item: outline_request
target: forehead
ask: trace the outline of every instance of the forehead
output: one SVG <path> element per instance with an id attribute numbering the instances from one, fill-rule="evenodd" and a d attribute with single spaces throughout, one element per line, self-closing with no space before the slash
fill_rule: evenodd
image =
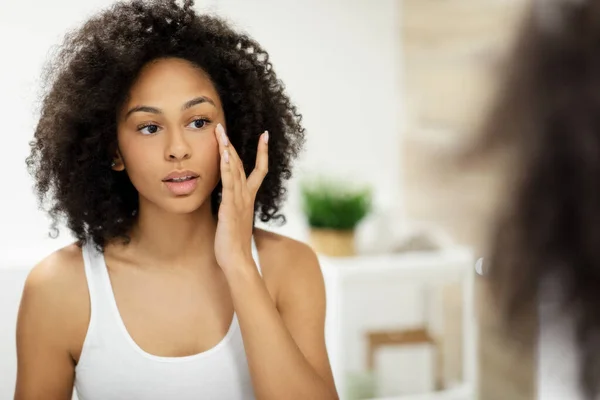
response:
<path id="1" fill-rule="evenodd" d="M 189 100 L 200 95 L 208 96 L 220 107 L 220 103 L 217 92 L 210 78 L 206 72 L 186 60 L 175 58 L 166 58 L 152 61 L 143 67 L 129 92 L 129 99 L 128 104 L 144 104 L 156 106 L 165 106 L 174 103 L 177 107 Z"/>

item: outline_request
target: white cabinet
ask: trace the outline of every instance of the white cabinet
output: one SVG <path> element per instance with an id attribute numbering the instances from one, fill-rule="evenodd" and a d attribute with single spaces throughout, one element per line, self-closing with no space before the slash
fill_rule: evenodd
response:
<path id="1" fill-rule="evenodd" d="M 326 339 L 335 379 L 342 400 L 354 399 L 348 389 L 351 377 L 368 371 L 369 358 L 376 359 L 375 364 L 387 363 L 383 371 L 376 364 L 377 395 L 383 397 L 390 393 L 408 393 L 417 391 L 424 394 L 418 396 L 394 397 L 400 399 L 444 399 L 469 400 L 474 398 L 475 388 L 475 329 L 473 307 L 474 258 L 468 249 L 457 247 L 437 252 L 394 254 L 337 258 L 319 256 L 326 284 L 328 304 L 326 326 Z M 462 378 L 460 383 L 444 382 L 444 388 L 440 391 L 436 390 L 436 363 L 440 361 L 436 356 L 436 346 L 417 345 L 428 333 L 437 341 L 436 333 L 444 324 L 443 318 L 455 318 L 451 315 L 443 315 L 438 287 L 460 282 L 462 290 Z M 394 340 L 413 345 L 405 346 L 393 346 L 393 351 L 399 354 L 394 365 L 394 357 L 389 354 L 384 358 L 383 346 L 389 338 L 391 344 Z M 382 353 L 373 355 L 374 351 Z"/>

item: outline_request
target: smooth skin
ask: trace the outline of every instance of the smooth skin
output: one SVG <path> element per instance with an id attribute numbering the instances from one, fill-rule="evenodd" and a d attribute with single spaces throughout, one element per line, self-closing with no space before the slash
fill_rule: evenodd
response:
<path id="1" fill-rule="evenodd" d="M 119 149 L 113 169 L 120 173 L 127 173 L 139 193 L 140 205 L 137 222 L 130 233 L 131 241 L 127 246 L 115 241 L 105 247 L 105 258 L 120 314 L 130 335 L 143 350 L 154 355 L 174 357 L 196 354 L 214 347 L 226 334 L 235 310 L 239 321 L 255 393 L 257 399 L 338 399 L 324 341 L 325 295 L 323 279 L 317 257 L 307 245 L 258 228 L 254 231 L 263 277 L 259 273 L 251 253 L 254 196 L 268 171 L 268 132 L 261 134 L 255 170 L 246 178 L 237 152 L 227 138 L 223 109 L 217 92 L 205 73 L 184 60 L 169 58 L 155 61 L 144 68 L 131 89 L 129 99 L 117 116 Z M 81 250 L 74 244 L 52 254 L 34 267 L 27 279 L 19 312 L 17 331 L 18 374 L 15 400 L 71 399 L 75 374 L 90 318 L 90 304 Z M 196 191 L 186 196 L 174 196 L 161 180 L 173 170 L 192 170 L 199 175 Z M 220 179 L 224 187 L 218 222 L 211 213 L 210 194 Z"/>

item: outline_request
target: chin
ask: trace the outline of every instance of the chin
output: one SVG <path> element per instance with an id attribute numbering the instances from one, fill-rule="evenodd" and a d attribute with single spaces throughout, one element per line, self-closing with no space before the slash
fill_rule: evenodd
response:
<path id="1" fill-rule="evenodd" d="M 189 214 L 197 212 L 204 208 L 208 208 L 210 214 L 211 193 L 213 192 L 206 190 L 196 190 L 188 195 L 182 196 L 175 196 L 171 193 L 154 193 L 151 195 L 145 196 L 140 192 L 140 207 L 146 206 L 150 210 L 154 209 L 160 213 L 161 211 L 172 214 Z"/>
<path id="2" fill-rule="evenodd" d="M 169 213 L 178 214 L 188 214 L 193 213 L 197 211 L 204 206 L 206 201 L 210 202 L 210 200 L 205 198 L 199 198 L 199 196 L 190 195 L 185 197 L 173 197 L 165 201 L 161 201 L 157 204 L 160 208 Z"/>
<path id="3" fill-rule="evenodd" d="M 189 214 L 198 211 L 202 206 L 204 202 L 192 201 L 187 201 L 187 199 L 173 199 L 175 200 L 164 205 L 165 211 L 176 214 Z"/>

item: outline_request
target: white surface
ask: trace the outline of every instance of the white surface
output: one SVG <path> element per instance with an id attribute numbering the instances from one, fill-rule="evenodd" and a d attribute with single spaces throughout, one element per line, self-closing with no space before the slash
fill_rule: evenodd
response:
<path id="1" fill-rule="evenodd" d="M 399 396 L 389 397 L 382 397 L 368 400 L 470 400 L 475 398 L 473 394 L 473 390 L 471 389 L 471 385 L 463 385 L 463 386 L 445 391 L 437 393 L 433 393 L 414 395 Z"/>
<path id="2" fill-rule="evenodd" d="M 21 294 L 28 269 L 22 268 L 0 268 L 0 399 L 12 399 L 14 394 L 14 388 L 16 376 L 16 350 L 15 333 L 17 313 Z"/>
<path id="3" fill-rule="evenodd" d="M 401 78 L 402 74 L 400 22 L 400 2 L 396 0 L 306 0 L 300 1 L 284 0 L 217 0 L 217 11 L 257 39 L 269 52 L 275 68 L 303 115 L 308 137 L 306 150 L 297 171 L 299 176 L 306 172 L 319 171 L 373 184 L 378 191 L 377 195 L 381 203 L 400 207 L 400 122 L 402 118 Z"/>
<path id="4" fill-rule="evenodd" d="M 474 258 L 468 249 L 454 248 L 436 253 L 419 253 L 392 255 L 368 256 L 337 259 L 325 257 L 320 258 L 326 282 L 328 299 L 327 344 L 338 389 L 342 399 L 347 398 L 346 387 L 346 373 L 351 372 L 360 372 L 364 370 L 367 351 L 364 334 L 366 330 L 407 328 L 429 323 L 429 317 L 422 296 L 422 287 L 459 282 L 463 282 L 465 319 L 463 323 L 463 375 L 470 393 L 474 393 L 476 385 L 475 367 L 476 357 L 474 336 L 475 332 L 472 289 L 474 273 Z M 433 390 L 430 364 L 426 361 L 430 358 L 427 352 L 419 354 L 414 354 L 411 358 L 392 357 L 389 353 L 384 368 L 394 368 L 398 374 L 383 377 L 379 380 L 380 396 L 388 396 L 392 393 L 413 393 Z"/>

